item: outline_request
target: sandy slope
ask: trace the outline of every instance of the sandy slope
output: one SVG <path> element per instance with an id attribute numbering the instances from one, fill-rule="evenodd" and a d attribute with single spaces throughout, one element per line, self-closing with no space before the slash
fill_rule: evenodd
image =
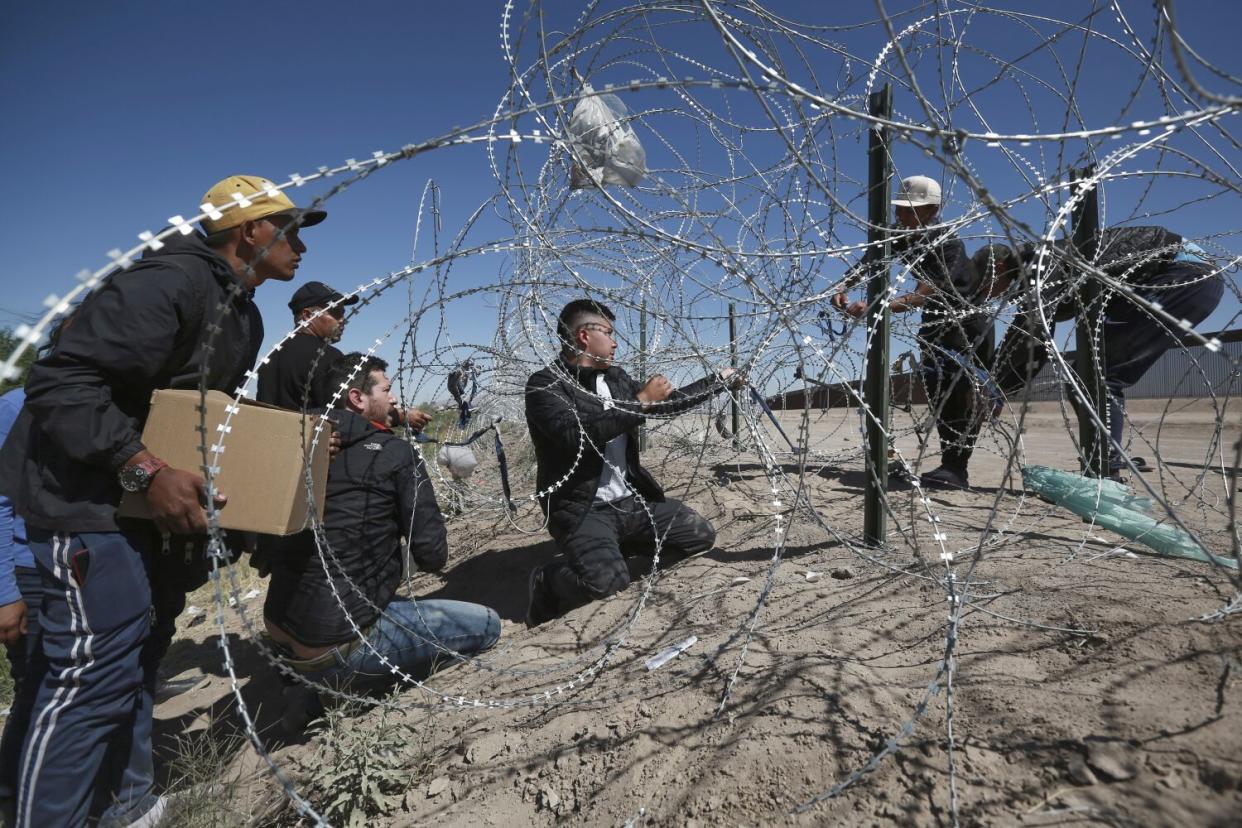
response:
<path id="1" fill-rule="evenodd" d="M 1131 553 L 1137 547 L 1004 485 L 1006 445 L 986 441 L 971 476 L 977 491 L 921 497 L 911 490 L 892 492 L 891 548 L 871 555 L 843 544 L 861 533 L 861 474 L 855 421 L 847 412 L 816 412 L 803 493 L 827 525 L 817 526 L 786 491 L 776 508 L 763 464 L 712 441 L 708 451 L 675 435 L 695 436 L 707 423 L 687 418 L 654 434 L 651 457 L 669 456 L 662 477 L 720 527 L 718 547 L 618 596 L 533 631 L 511 623 L 483 670 L 457 667 L 430 680 L 436 690 L 470 700 L 521 701 L 565 685 L 602 654 L 602 642 L 622 639 L 604 670 L 534 706 L 405 713 L 430 737 L 415 751 L 424 767 L 393 824 L 479 825 L 608 824 L 948 824 L 952 796 L 963 824 L 1050 824 L 1229 825 L 1242 810 L 1242 613 L 1216 624 L 1195 620 L 1227 604 L 1235 589 L 1225 575 L 1205 565 Z M 1166 464 L 1144 476 L 1213 550 L 1228 552 L 1225 458 L 1216 447 L 1217 470 L 1201 473 L 1217 414 L 1203 402 L 1181 407 L 1161 422 L 1164 406 L 1139 401 L 1131 411 L 1151 445 L 1133 451 Z M 464 520 L 453 525 L 454 562 L 446 577 L 416 576 L 415 593 L 482 600 L 515 622 L 524 614 L 526 571 L 554 553 L 544 536 L 488 521 Z M 183 631 L 165 670 L 193 685 L 158 708 L 162 751 L 175 734 L 228 727 L 230 703 L 208 624 Z M 273 754 L 288 764 L 311 745 L 284 743 L 274 731 L 278 686 L 249 641 L 233 639 L 232 652 Z M 1072 468 L 1074 455 L 1055 403 L 1032 409 L 1023 438 L 1026 462 Z M 955 640 L 951 697 L 943 669 L 949 609 L 935 531 L 941 532 L 966 600 Z M 716 714 L 740 656 L 744 629 L 771 572 L 771 591 L 722 712 Z M 643 659 L 691 634 L 699 641 L 658 671 L 645 670 Z M 838 795 L 798 814 L 796 807 L 873 766 Z M 772 570 L 777 511 L 788 534 L 782 562 Z M 786 453 L 777 464 L 796 487 L 798 460 Z M 952 698 L 953 777 L 946 736 Z M 912 434 L 898 441 L 903 452 L 917 453 Z M 428 701 L 429 695 L 410 689 L 403 701 Z M 241 750 L 238 765 L 252 768 L 254 759 Z M 648 597 L 636 621 L 630 621 L 642 594 Z M 1234 417 L 1225 445 L 1239 436 Z M 795 432 L 797 415 L 781 415 Z M 526 510 L 521 525 L 538 525 Z"/>

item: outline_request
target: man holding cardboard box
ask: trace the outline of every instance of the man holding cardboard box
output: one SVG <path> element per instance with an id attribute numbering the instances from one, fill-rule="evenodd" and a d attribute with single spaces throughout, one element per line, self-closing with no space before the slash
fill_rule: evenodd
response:
<path id="1" fill-rule="evenodd" d="M 287 656 L 286 663 L 310 680 L 370 690 L 395 682 L 395 669 L 422 679 L 438 665 L 455 662 L 493 646 L 500 636 L 500 621 L 495 611 L 481 605 L 451 600 L 414 600 L 396 596 L 402 574 L 405 540 L 412 560 L 424 571 L 439 571 L 448 556 L 446 528 L 425 465 L 413 443 L 392 433 L 387 418 L 395 403 L 385 361 L 355 353 L 338 360 L 329 374 L 333 388 L 342 387 L 344 408 L 336 412 L 342 447 L 329 466 L 322 524 L 327 546 L 321 551 L 310 531 L 289 538 L 273 556 L 271 581 L 264 609 L 267 632 Z M 313 714 L 307 688 L 293 684 L 286 690 L 285 729 L 299 731 Z"/>
<path id="2" fill-rule="evenodd" d="M 27 522 L 29 542 L 43 583 L 42 644 L 30 670 L 38 690 L 19 770 L 18 826 L 77 826 L 97 817 L 100 825 L 155 824 L 164 804 L 154 793 L 151 748 L 153 691 L 158 663 L 171 639 L 174 621 L 185 601 L 177 567 L 185 560 L 181 554 L 161 555 L 161 536 L 204 534 L 206 482 L 194 469 L 171 467 L 145 447 L 141 435 L 153 391 L 171 388 L 235 391 L 252 366 L 263 338 L 262 319 L 250 296 L 266 280 L 291 281 L 306 249 L 298 230 L 324 220 L 324 210 L 298 208 L 267 179 L 236 175 L 214 185 L 202 199 L 212 205 L 199 233 L 172 234 L 128 269 L 116 271 L 63 322 L 48 352 L 30 368 L 25 406 L 0 456 L 0 487 Z M 116 517 L 123 491 L 141 493 L 153 522 Z"/>

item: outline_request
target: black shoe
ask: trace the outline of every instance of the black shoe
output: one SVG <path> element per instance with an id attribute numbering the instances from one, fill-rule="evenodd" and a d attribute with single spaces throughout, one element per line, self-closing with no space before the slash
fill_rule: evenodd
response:
<path id="1" fill-rule="evenodd" d="M 544 567 L 540 566 L 533 569 L 530 575 L 528 587 L 529 601 L 525 622 L 528 628 L 533 628 L 557 617 L 556 609 L 555 596 L 551 595 L 546 580 Z"/>
<path id="2" fill-rule="evenodd" d="M 938 468 L 919 477 L 922 486 L 934 489 L 961 490 L 969 490 L 969 481 L 965 470 L 958 470 L 943 465 Z"/>
<path id="3" fill-rule="evenodd" d="M 312 722 L 324 715 L 325 708 L 317 692 L 301 684 L 289 684 L 282 689 L 282 709 L 281 724 L 287 736 L 300 736 Z"/>

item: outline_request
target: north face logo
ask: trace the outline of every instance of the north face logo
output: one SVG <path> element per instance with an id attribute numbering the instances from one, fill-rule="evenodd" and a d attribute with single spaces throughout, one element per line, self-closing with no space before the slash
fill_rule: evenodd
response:
<path id="1" fill-rule="evenodd" d="M 382 444 L 375 442 L 374 442 L 363 445 L 364 449 L 375 451 L 382 451 Z"/>

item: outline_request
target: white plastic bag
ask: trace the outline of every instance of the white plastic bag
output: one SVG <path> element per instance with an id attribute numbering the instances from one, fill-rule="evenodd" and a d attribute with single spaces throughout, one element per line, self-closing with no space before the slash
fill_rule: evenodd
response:
<path id="1" fill-rule="evenodd" d="M 468 446 L 442 445 L 437 455 L 437 463 L 447 469 L 452 478 L 456 481 L 461 481 L 469 478 L 478 464 L 478 461 L 473 452 Z"/>
<path id="2" fill-rule="evenodd" d="M 627 118 L 628 110 L 619 98 L 612 94 L 594 94 L 590 84 L 583 84 L 583 93 L 586 97 L 580 99 L 572 112 L 567 130 L 576 158 L 571 175 L 571 187 L 576 188 L 614 184 L 635 187 L 646 174 L 645 151 Z"/>

